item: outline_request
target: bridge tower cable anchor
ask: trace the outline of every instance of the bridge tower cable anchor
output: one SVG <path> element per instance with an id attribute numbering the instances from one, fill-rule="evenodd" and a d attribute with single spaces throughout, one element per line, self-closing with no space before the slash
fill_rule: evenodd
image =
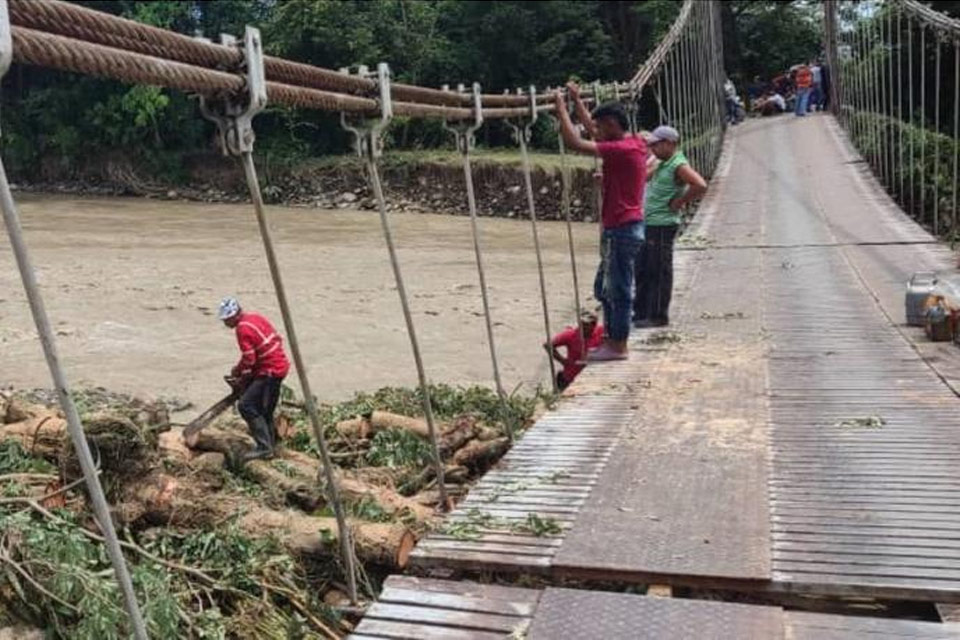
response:
<path id="1" fill-rule="evenodd" d="M 414 322 L 386 208 L 386 204 L 378 164 L 383 152 L 383 135 L 393 116 L 390 69 L 387 63 L 380 62 L 372 75 L 365 66 L 358 67 L 358 75 L 374 80 L 378 94 L 377 100 L 380 112 L 377 117 L 349 119 L 346 112 L 341 112 L 341 126 L 353 136 L 354 148 L 364 162 L 378 208 L 382 229 L 390 260 L 418 376 L 422 407 L 427 424 L 441 507 L 445 511 L 451 508 L 445 484 L 443 460 L 440 453 L 430 391 Z"/>
<path id="2" fill-rule="evenodd" d="M 246 81 L 245 92 L 212 99 L 201 96 L 200 101 L 201 114 L 216 124 L 219 143 L 224 154 L 238 158 L 242 167 L 258 224 L 267 262 L 301 388 L 312 429 L 319 448 L 327 494 L 333 506 L 339 532 L 341 554 L 350 600 L 355 605 L 358 601 L 356 578 L 356 562 L 344 508 L 325 436 L 309 381 L 308 371 L 301 351 L 292 312 L 289 304 L 266 213 L 252 154 L 255 140 L 253 120 L 267 105 L 267 92 L 260 30 L 247 26 L 242 47 L 243 56 L 242 68 Z M 230 46 L 236 42 L 231 36 L 221 36 L 222 44 Z"/>
<path id="3" fill-rule="evenodd" d="M 515 436 L 515 430 L 508 406 L 499 366 L 491 309 L 490 305 L 479 229 L 477 209 L 470 153 L 475 148 L 475 135 L 483 123 L 480 83 L 473 83 L 471 91 L 474 118 L 470 120 L 450 121 L 444 118 L 443 127 L 453 135 L 457 149 L 462 159 L 469 215 L 487 337 L 496 391 L 500 402 L 502 416 L 509 440 L 513 443 Z M 459 94 L 466 94 L 465 88 L 461 83 L 458 88 Z M 450 90 L 445 85 L 443 90 Z"/>
<path id="4" fill-rule="evenodd" d="M 536 89 L 532 84 L 528 91 L 529 103 L 528 116 L 507 120 L 507 124 L 512 130 L 521 152 L 522 165 L 528 208 L 531 224 L 531 230 L 537 263 L 540 292 L 545 335 L 545 341 L 548 345 L 552 338 L 542 254 L 536 216 L 536 209 L 532 183 L 528 145 L 532 136 L 532 127 L 537 119 Z M 551 378 L 551 386 L 554 394 L 559 392 L 556 376 L 556 367 L 552 354 L 547 354 Z M 517 94 L 522 96 L 522 90 L 518 89 Z M 595 89 L 600 86 L 597 82 Z"/>
<path id="5" fill-rule="evenodd" d="M 133 636 L 137 640 L 147 640 L 149 636 L 112 518 L 109 505 L 98 477 L 98 470 L 87 441 L 82 422 L 59 357 L 54 331 L 36 278 L 36 274 L 23 233 L 22 226 L 2 160 L 0 160 L 0 208 L 27 299 L 60 406 L 64 413 L 70 438 L 78 459 L 97 523 L 103 535 L 105 547 L 121 592 Z M 13 56 L 12 34 L 7 0 L 0 0 L 0 78 L 8 72 Z"/>

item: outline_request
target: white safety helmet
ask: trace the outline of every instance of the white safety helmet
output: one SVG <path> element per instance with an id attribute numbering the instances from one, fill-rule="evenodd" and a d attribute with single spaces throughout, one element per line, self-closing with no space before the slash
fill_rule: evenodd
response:
<path id="1" fill-rule="evenodd" d="M 226 320 L 235 316 L 240 312 L 240 306 L 238 301 L 232 297 L 226 297 L 221 302 L 219 306 L 218 317 L 221 321 Z"/>

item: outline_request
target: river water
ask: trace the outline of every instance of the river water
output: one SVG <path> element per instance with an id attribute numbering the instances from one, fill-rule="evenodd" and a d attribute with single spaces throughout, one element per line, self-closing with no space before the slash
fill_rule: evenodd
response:
<path id="1" fill-rule="evenodd" d="M 126 198 L 88 198 L 24 195 L 18 197 L 27 238 L 70 382 L 78 386 L 98 386 L 147 397 L 172 396 L 207 406 L 227 391 L 222 379 L 239 356 L 232 334 L 215 319 L 219 298 L 235 294 L 245 308 L 262 312 L 282 327 L 251 206 Z M 377 215 L 372 212 L 270 207 L 268 212 L 314 393 L 324 400 L 341 400 L 360 390 L 416 383 L 416 372 Z M 428 214 L 390 214 L 429 379 L 436 382 L 493 384 L 468 218 Z M 480 222 L 498 348 L 505 386 L 549 384 L 536 264 L 529 221 L 483 218 Z M 0 236 L 0 386 L 39 387 L 51 385 L 5 233 Z M 573 322 L 573 294 L 565 224 L 540 222 L 551 320 L 555 331 Z M 597 259 L 597 226 L 575 224 L 582 296 L 590 292 Z"/>

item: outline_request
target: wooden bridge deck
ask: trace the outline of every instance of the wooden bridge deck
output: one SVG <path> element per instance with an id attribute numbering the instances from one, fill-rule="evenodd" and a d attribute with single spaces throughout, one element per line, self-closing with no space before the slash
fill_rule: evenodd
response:
<path id="1" fill-rule="evenodd" d="M 953 345 L 931 345 L 903 324 L 903 286 L 912 271 L 950 268 L 950 254 L 897 210 L 847 147 L 830 117 L 752 121 L 734 130 L 710 193 L 678 256 L 678 290 L 672 331 L 636 334 L 630 361 L 588 368 L 555 411 L 544 417 L 459 506 L 446 533 L 428 536 L 413 553 L 414 565 L 638 582 L 718 586 L 767 591 L 960 602 L 960 428 L 960 359 Z M 548 535 L 533 515 L 559 525 L 560 531 Z"/>
<path id="2" fill-rule="evenodd" d="M 529 640 L 640 640 L 646 638 L 660 640 L 755 640 L 955 640 L 960 634 L 958 625 L 783 611 L 781 607 L 677 599 L 554 588 L 540 590 L 484 585 L 468 582 L 392 576 L 386 580 L 380 600 L 371 607 L 350 638 L 354 640 L 497 640 L 505 638 L 525 638 Z"/>

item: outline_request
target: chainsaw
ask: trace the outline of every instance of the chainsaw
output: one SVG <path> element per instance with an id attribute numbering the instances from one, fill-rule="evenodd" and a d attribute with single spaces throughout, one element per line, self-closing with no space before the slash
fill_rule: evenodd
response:
<path id="1" fill-rule="evenodd" d="M 194 446 L 198 437 L 200 431 L 210 424 L 211 422 L 228 409 L 236 402 L 244 390 L 243 386 L 228 377 L 224 378 L 231 387 L 231 393 L 218 401 L 185 427 L 182 436 L 187 446 Z"/>

